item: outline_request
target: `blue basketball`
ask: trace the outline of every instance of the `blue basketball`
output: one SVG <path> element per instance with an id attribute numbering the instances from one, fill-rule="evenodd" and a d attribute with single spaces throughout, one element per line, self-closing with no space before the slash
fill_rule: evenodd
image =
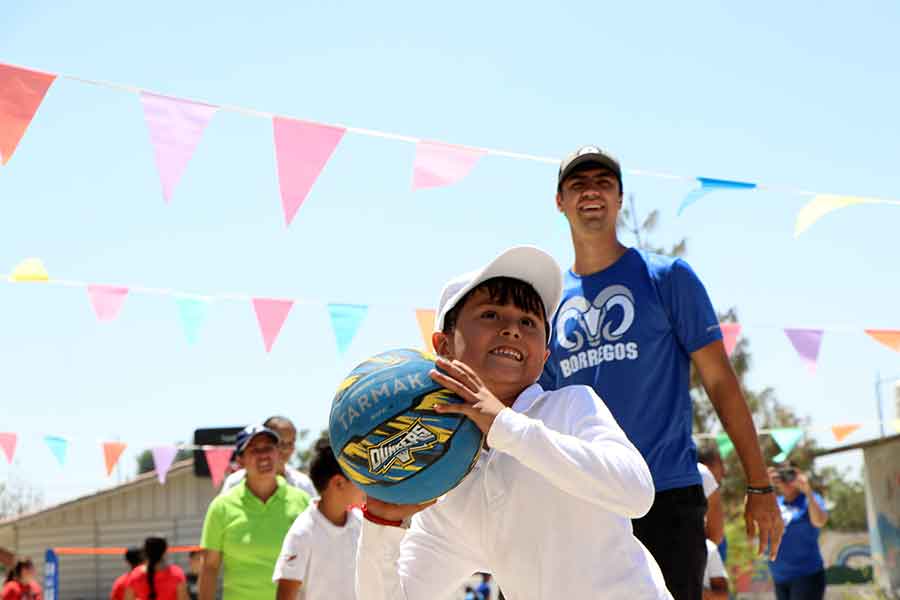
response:
<path id="1" fill-rule="evenodd" d="M 471 469 L 479 456 L 483 440 L 482 432 L 467 418 L 461 415 L 436 413 L 432 408 L 437 404 L 463 402 L 459 397 L 434 382 L 427 374 L 434 368 L 434 356 L 417 350 L 401 349 L 379 354 L 358 365 L 342 382 L 335 396 L 330 414 L 329 429 L 332 447 L 344 474 L 370 495 L 383 501 L 401 504 L 418 504 L 437 498 L 457 485 Z"/>

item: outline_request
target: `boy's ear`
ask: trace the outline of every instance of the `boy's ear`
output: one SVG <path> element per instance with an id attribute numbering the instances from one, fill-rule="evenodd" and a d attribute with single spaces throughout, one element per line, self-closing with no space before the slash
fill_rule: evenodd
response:
<path id="1" fill-rule="evenodd" d="M 557 192 L 556 197 L 556 206 L 559 212 L 563 212 L 562 205 L 562 197 L 560 192 Z"/>
<path id="2" fill-rule="evenodd" d="M 434 332 L 432 335 L 432 344 L 437 354 L 441 356 L 450 356 L 449 347 L 449 336 L 442 332 Z"/>

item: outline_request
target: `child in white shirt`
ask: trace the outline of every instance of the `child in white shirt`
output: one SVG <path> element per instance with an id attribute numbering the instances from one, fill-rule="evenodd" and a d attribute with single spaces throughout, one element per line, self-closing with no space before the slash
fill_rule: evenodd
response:
<path id="1" fill-rule="evenodd" d="M 354 579 L 356 556 L 361 523 L 361 512 L 352 506 L 362 504 L 366 495 L 343 475 L 327 438 L 322 438 L 316 443 L 310 465 L 310 477 L 321 497 L 314 499 L 308 508 L 298 516 L 286 536 L 274 570 L 273 579 L 277 584 L 277 600 L 355 600 Z"/>
<path id="2" fill-rule="evenodd" d="M 480 271 L 455 278 L 445 286 L 438 306 L 433 344 L 440 357 L 430 377 L 462 398 L 465 404 L 442 405 L 441 411 L 465 414 L 486 434 L 488 448 L 463 482 L 430 507 L 387 504 L 370 497 L 366 506 L 357 562 L 357 593 L 360 600 L 429 600 L 449 597 L 475 572 L 491 572 L 508 599 L 604 598 L 633 600 L 671 598 L 656 562 L 632 533 L 631 519 L 645 515 L 654 500 L 654 488 L 647 464 L 590 387 L 572 386 L 546 393 L 536 383 L 547 357 L 548 321 L 559 301 L 562 285 L 559 266 L 549 255 L 534 247 L 515 247 L 503 253 Z"/>

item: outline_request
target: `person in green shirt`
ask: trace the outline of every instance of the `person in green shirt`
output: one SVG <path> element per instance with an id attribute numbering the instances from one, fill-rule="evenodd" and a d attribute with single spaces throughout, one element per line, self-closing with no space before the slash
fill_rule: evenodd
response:
<path id="1" fill-rule="evenodd" d="M 224 571 L 223 600 L 256 600 L 275 597 L 276 587 L 271 578 L 283 539 L 297 516 L 307 508 L 310 499 L 306 492 L 288 485 L 284 479 L 277 475 L 279 437 L 276 432 L 261 425 L 252 425 L 238 433 L 236 452 L 241 458 L 247 474 L 245 479 L 231 490 L 216 497 L 211 503 L 206 514 L 200 544 L 204 550 L 205 558 L 199 581 L 199 600 L 214 600 L 220 567 Z"/>

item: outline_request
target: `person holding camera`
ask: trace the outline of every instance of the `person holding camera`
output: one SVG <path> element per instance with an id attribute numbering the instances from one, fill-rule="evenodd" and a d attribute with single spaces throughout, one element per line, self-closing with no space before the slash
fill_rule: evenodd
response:
<path id="1" fill-rule="evenodd" d="M 785 526 L 784 533 L 778 553 L 774 561 L 769 561 L 769 570 L 774 582 L 776 600 L 820 600 L 824 598 L 826 584 L 823 559 L 818 545 L 819 531 L 827 522 L 828 515 L 823 497 L 813 490 L 806 475 L 788 463 L 775 468 L 769 468 L 770 479 L 777 492 L 777 500 Z"/>

